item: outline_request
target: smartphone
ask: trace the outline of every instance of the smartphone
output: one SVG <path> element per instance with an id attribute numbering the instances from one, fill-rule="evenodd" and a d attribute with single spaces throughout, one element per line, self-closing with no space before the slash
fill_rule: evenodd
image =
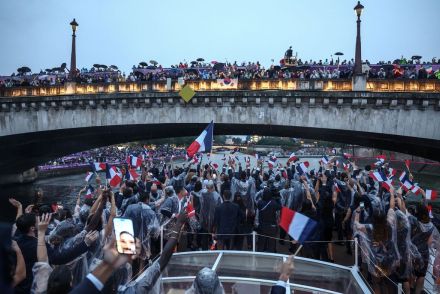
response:
<path id="1" fill-rule="evenodd" d="M 117 217 L 113 219 L 114 231 L 115 229 L 116 243 L 117 251 L 122 254 L 126 254 L 131 255 L 136 254 L 136 248 L 134 234 L 133 224 L 132 220 L 128 218 Z"/>
<path id="2" fill-rule="evenodd" d="M 365 202 L 360 202 L 360 209 L 363 210 L 365 206 L 364 203 Z"/>

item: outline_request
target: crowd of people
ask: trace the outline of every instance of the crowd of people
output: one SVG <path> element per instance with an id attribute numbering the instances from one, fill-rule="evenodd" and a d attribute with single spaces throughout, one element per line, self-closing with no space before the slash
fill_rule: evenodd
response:
<path id="1" fill-rule="evenodd" d="M 395 188 L 391 181 L 396 175 L 384 160 L 374 166 L 358 167 L 347 159 L 336 156 L 326 162 L 321 161 L 319 170 L 308 170 L 303 162 L 291 159 L 285 164 L 267 164 L 261 159 L 251 169 L 250 160 L 243 158 L 244 162 L 235 156 L 225 158 L 223 166 L 195 160 L 177 166 L 146 160 L 141 164 L 139 178 L 121 181 L 117 186 L 105 185 L 97 174 L 95 185 L 84 187 L 78 194 L 76 205 L 73 210 L 46 202 L 42 192 L 37 193 L 31 205 L 24 209 L 19 201 L 10 198 L 11 205 L 17 209 L 17 217 L 9 237 L 13 237 L 6 274 L 8 283 L 18 293 L 117 293 L 159 293 L 161 289 L 160 277 L 175 250 L 251 250 L 253 230 L 257 235 L 256 246 L 258 251 L 276 253 L 280 247 L 287 245 L 292 253 L 297 251 L 300 245 L 279 226 L 281 209 L 285 207 L 300 213 L 316 222 L 317 226 L 300 251 L 300 255 L 329 262 L 335 262 L 333 239 L 346 247 L 346 254 L 353 254 L 353 239 L 357 238 L 361 248 L 358 258 L 364 266 L 362 270 L 376 293 L 397 293 L 397 284 L 401 283 L 406 294 L 412 287 L 417 294 L 421 293 L 430 260 L 430 250 L 439 248 L 439 233 L 431 221 L 428 192 L 415 185 L 409 189 Z M 134 256 L 117 253 L 113 220 L 116 216 L 132 219 L 137 252 Z M 222 286 L 215 273 L 206 268 L 200 271 L 188 293 L 222 293 Z M 272 293 L 285 293 L 285 283 L 290 277 L 293 261 L 289 259 L 282 271 L 279 283 L 272 289 Z M 405 197 L 413 192 L 422 194 L 422 201 L 415 206 L 406 206 Z M 440 278 L 440 249 L 433 264 L 435 277 Z M 387 177 L 388 186 L 378 179 L 377 172 Z M 410 170 L 405 170 L 402 175 L 408 174 L 407 182 L 414 182 Z M 146 273 L 140 281 L 132 280 L 142 272 Z M 344 160 L 346 169 L 339 169 L 338 162 Z M 161 249 L 161 230 L 164 245 Z M 160 258 L 150 263 L 159 253 Z M 121 168 L 122 175 L 129 171 Z"/>
<path id="2" fill-rule="evenodd" d="M 92 161 L 101 162 L 106 162 L 118 165 L 126 162 L 127 154 L 131 152 L 140 153 L 144 153 L 144 156 L 161 161 L 168 161 L 172 158 L 185 158 L 185 152 L 184 148 L 179 148 L 168 145 L 158 145 L 154 148 L 148 148 L 148 153 L 146 148 L 140 145 L 124 146 L 119 147 L 117 146 L 108 146 L 85 151 L 54 159 L 38 166 L 39 170 L 43 170 L 61 167 L 71 168 L 70 167 L 89 165 Z"/>
<path id="3" fill-rule="evenodd" d="M 209 63 L 201 62 L 181 62 L 168 68 L 164 68 L 155 62 L 148 66 L 144 61 L 133 67 L 131 72 L 127 75 L 119 70 L 116 66 L 106 67 L 94 67 L 90 69 L 82 68 L 76 75 L 75 82 L 84 84 L 148 81 L 164 81 L 168 78 L 188 80 L 211 80 L 228 78 L 232 79 L 236 78 L 241 80 L 262 79 L 347 79 L 352 77 L 354 64 L 354 59 L 341 61 L 332 59 L 304 61 L 297 59 L 293 65 L 286 65 L 283 58 L 278 66 L 273 64 L 266 68 L 258 62 L 244 62 L 240 63 L 220 62 L 213 61 Z M 390 62 L 381 61 L 373 64 L 366 60 L 362 68 L 369 78 L 376 79 L 440 79 L 440 61 L 434 57 L 430 62 L 422 62 L 418 59 L 407 59 L 403 57 Z M 68 70 L 64 68 L 57 71 L 42 70 L 38 73 L 14 73 L 10 76 L 0 76 L 0 87 L 59 85 L 65 83 L 68 79 Z"/>

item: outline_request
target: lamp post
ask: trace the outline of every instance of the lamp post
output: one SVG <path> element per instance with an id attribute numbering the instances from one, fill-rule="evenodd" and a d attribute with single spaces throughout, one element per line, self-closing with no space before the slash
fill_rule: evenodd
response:
<path id="1" fill-rule="evenodd" d="M 355 56 L 354 75 L 362 75 L 362 68 L 361 49 L 360 28 L 361 21 L 360 18 L 364 6 L 358 0 L 358 4 L 354 7 L 357 17 L 357 32 L 356 41 Z"/>
<path id="2" fill-rule="evenodd" d="M 77 70 L 76 65 L 76 34 L 75 34 L 78 24 L 74 18 L 73 20 L 70 24 L 72 28 L 72 40 L 71 59 L 69 76 L 69 80 L 72 81 L 75 79 Z"/>

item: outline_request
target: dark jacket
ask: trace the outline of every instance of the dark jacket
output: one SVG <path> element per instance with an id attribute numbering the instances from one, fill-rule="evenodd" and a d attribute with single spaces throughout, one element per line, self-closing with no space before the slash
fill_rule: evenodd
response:
<path id="1" fill-rule="evenodd" d="M 75 294 L 83 294 L 88 293 L 93 294 L 102 293 L 102 291 L 99 291 L 95 286 L 88 278 L 84 278 L 70 293 L 69 291 L 70 294 L 74 293 Z"/>
<path id="2" fill-rule="evenodd" d="M 258 201 L 257 205 L 258 213 L 258 218 L 259 226 L 276 225 L 278 224 L 277 217 L 277 212 L 280 211 L 281 207 L 279 200 L 270 199 L 269 201 L 263 200 Z"/>
<path id="3" fill-rule="evenodd" d="M 37 238 L 24 235 L 19 235 L 16 239 L 18 245 L 23 255 L 26 267 L 26 278 L 21 283 L 17 285 L 15 289 L 16 293 L 29 293 L 32 283 L 33 279 L 33 275 L 32 268 L 35 262 L 37 262 Z M 57 265 L 64 264 L 68 263 L 88 250 L 87 246 L 84 241 L 75 246 L 67 249 L 61 250 L 52 249 L 50 245 L 46 244 L 49 263 Z"/>
<path id="4" fill-rule="evenodd" d="M 216 233 L 220 235 L 217 236 L 218 239 L 224 239 L 229 237 L 223 236 L 220 234 L 236 234 L 237 230 L 243 216 L 241 211 L 238 205 L 229 201 L 225 201 L 225 202 L 221 204 L 215 209 L 214 224 L 216 228 Z"/>

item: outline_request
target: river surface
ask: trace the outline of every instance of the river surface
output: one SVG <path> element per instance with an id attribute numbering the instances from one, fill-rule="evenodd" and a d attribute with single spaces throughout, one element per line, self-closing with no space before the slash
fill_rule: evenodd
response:
<path id="1" fill-rule="evenodd" d="M 0 221 L 5 221 L 9 222 L 13 221 L 16 213 L 15 209 L 9 204 L 8 199 L 12 197 L 22 202 L 24 208 L 32 201 L 34 193 L 36 189 L 41 189 L 44 194 L 44 202 L 49 203 L 58 202 L 67 207 L 73 210 L 78 193 L 85 185 L 85 173 L 41 179 L 29 184 L 23 184 L 4 187 L 0 188 Z M 420 175 L 414 174 L 415 180 L 423 188 L 434 189 L 440 192 L 440 175 Z M 209 160 L 205 154 L 201 163 L 206 163 L 210 162 L 219 164 L 219 171 L 224 161 L 222 159 L 224 155 L 222 153 L 212 154 Z M 309 161 L 310 165 L 309 169 L 319 170 L 319 158 L 301 158 L 302 161 Z M 231 156 L 236 155 L 244 168 L 245 166 L 245 158 L 243 154 L 237 153 Z M 440 201 L 436 200 L 433 205 L 435 213 L 440 213 Z M 421 196 L 413 196 L 408 198 L 411 201 L 417 201 L 421 199 Z M 256 161 L 255 157 L 251 156 L 251 167 L 256 166 Z M 281 158 L 277 161 L 284 165 L 288 158 Z M 105 179 L 105 173 L 100 174 L 101 179 Z M 180 161 L 174 164 L 178 166 L 184 162 Z"/>

